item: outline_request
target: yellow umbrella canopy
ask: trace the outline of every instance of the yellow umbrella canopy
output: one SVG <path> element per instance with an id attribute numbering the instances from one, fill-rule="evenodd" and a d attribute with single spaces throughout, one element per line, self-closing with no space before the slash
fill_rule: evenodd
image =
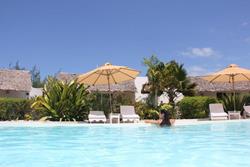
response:
<path id="1" fill-rule="evenodd" d="M 246 81 L 250 81 L 250 70 L 242 68 L 235 64 L 230 64 L 228 67 L 222 70 L 207 76 L 201 77 L 204 79 L 210 82 L 231 82 L 229 83 L 235 82 Z"/>
<path id="2" fill-rule="evenodd" d="M 235 64 L 230 64 L 228 67 L 222 70 L 215 73 L 211 74 L 207 76 L 202 77 L 203 79 L 208 81 L 212 83 L 215 82 L 227 82 L 232 83 L 232 90 L 234 94 L 234 111 L 235 109 L 235 87 L 234 89 L 235 82 L 250 81 L 250 70 L 243 68 L 242 68 Z"/>
<path id="3" fill-rule="evenodd" d="M 129 68 L 125 66 L 116 66 L 109 63 L 106 63 L 106 64 L 89 72 L 78 76 L 77 80 L 79 83 L 83 83 L 89 85 L 94 85 L 115 84 L 135 79 L 139 74 L 140 72 L 136 70 Z"/>
<path id="4" fill-rule="evenodd" d="M 129 68 L 125 66 L 116 66 L 109 63 L 106 63 L 106 64 L 89 72 L 78 76 L 77 78 L 77 82 L 89 85 L 103 85 L 107 84 L 108 86 L 110 102 L 110 110 L 111 114 L 112 112 L 111 105 L 112 107 L 111 100 L 111 95 L 110 86 L 111 84 L 115 84 L 131 80 L 135 79 L 139 74 L 140 72 L 136 70 Z"/>

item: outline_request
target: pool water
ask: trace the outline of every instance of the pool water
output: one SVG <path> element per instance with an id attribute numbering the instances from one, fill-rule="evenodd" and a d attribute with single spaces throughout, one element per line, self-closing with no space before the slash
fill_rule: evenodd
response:
<path id="1" fill-rule="evenodd" d="M 115 126 L 93 126 L 67 127 L 60 126 L 56 127 L 0 127 L 0 167 L 68 167 L 97 166 L 127 166 L 131 167 L 150 166 L 193 167 L 195 166 L 199 167 L 240 166 L 250 166 L 250 121 L 242 122 L 218 123 L 202 125 L 179 126 L 168 128 L 160 128 L 156 126 Z"/>

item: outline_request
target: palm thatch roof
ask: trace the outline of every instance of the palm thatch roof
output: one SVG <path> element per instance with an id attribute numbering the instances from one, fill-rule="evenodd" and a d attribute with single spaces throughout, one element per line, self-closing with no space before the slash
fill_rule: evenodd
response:
<path id="1" fill-rule="evenodd" d="M 116 84 L 111 84 L 110 88 L 112 92 L 120 91 L 123 92 L 135 92 L 136 90 L 135 84 L 133 80 L 131 81 L 127 81 L 122 83 Z M 56 78 L 65 82 L 69 82 L 77 78 L 78 74 L 74 74 L 70 73 L 61 72 L 57 74 Z M 90 91 L 94 91 L 107 92 L 108 90 L 108 86 L 106 85 L 97 85 L 95 86 L 90 86 L 89 89 Z"/>
<path id="2" fill-rule="evenodd" d="M 31 79 L 31 75 L 29 71 L 21 70 L 14 70 L 4 69 L 0 69 L 0 90 L 7 90 L 24 91 L 28 91 L 28 93 L 31 89 L 32 85 Z"/>
<path id="3" fill-rule="evenodd" d="M 227 82 L 228 83 L 210 83 L 210 82 L 205 80 L 200 77 L 189 77 L 190 81 L 197 84 L 196 89 L 197 91 L 201 93 L 204 92 L 231 92 L 232 90 L 232 84 Z M 235 85 L 235 89 L 237 92 L 241 92 L 250 91 L 250 82 L 236 82 Z M 147 83 L 143 85 L 141 92 L 146 94 L 150 92 L 150 85 Z"/>
<path id="4" fill-rule="evenodd" d="M 195 83 L 197 84 L 196 88 L 198 92 L 231 92 L 232 90 L 232 84 L 228 82 L 224 83 L 210 83 L 210 82 L 205 80 L 200 77 L 190 77 L 190 80 Z M 235 85 L 235 90 L 239 92 L 250 91 L 250 82 L 236 82 Z"/>
<path id="5" fill-rule="evenodd" d="M 70 82 L 75 79 L 77 79 L 75 78 L 79 75 L 78 74 L 72 73 L 61 72 L 57 74 L 56 77 L 57 79 L 62 81 L 65 82 Z"/>

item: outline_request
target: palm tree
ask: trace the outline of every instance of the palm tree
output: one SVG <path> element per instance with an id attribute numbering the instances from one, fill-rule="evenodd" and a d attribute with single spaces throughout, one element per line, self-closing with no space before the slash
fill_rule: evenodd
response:
<path id="1" fill-rule="evenodd" d="M 158 96 L 159 96 L 163 93 L 161 89 L 161 79 L 162 71 L 164 68 L 164 63 L 163 63 L 154 55 L 153 55 L 148 59 L 144 58 L 144 64 L 148 67 L 147 74 L 146 74 L 148 78 L 148 86 L 150 94 L 149 95 L 150 100 L 153 100 L 153 107 L 157 107 L 158 103 Z"/>
<path id="2" fill-rule="evenodd" d="M 175 106 L 175 100 L 180 93 L 181 93 L 185 96 L 194 96 L 195 94 L 195 90 L 196 84 L 191 82 L 189 78 L 187 77 L 187 73 L 185 69 L 183 64 L 180 64 L 173 60 L 164 64 L 164 63 L 160 61 L 157 57 L 153 55 L 148 59 L 144 59 L 144 63 L 148 68 L 147 73 L 148 81 L 147 86 L 149 90 L 149 94 L 148 99 L 150 102 L 153 98 L 154 107 L 157 107 L 158 103 L 158 97 L 164 93 L 164 92 L 168 94 L 169 102 L 173 108 L 174 110 Z"/>
<path id="3" fill-rule="evenodd" d="M 195 90 L 196 84 L 191 82 L 189 78 L 187 77 L 187 73 L 183 66 L 183 64 L 180 64 L 175 61 L 171 61 L 165 64 L 165 68 L 163 74 L 163 80 L 161 83 L 164 88 L 164 93 L 165 91 L 168 95 L 169 99 L 169 103 L 173 106 L 175 106 L 175 100 L 179 93 L 181 93 L 185 96 L 194 96 L 195 94 Z"/>

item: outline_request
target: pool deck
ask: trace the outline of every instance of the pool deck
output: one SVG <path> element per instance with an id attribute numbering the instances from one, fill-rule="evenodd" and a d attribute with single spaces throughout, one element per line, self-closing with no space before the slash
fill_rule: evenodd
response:
<path id="1" fill-rule="evenodd" d="M 18 126 L 19 127 L 47 127 L 60 126 L 75 127 L 79 127 L 84 126 L 82 127 L 91 126 L 115 126 L 113 127 L 120 126 L 149 126 L 153 125 L 149 123 L 144 123 L 144 121 L 143 120 L 138 123 L 127 123 L 113 124 L 105 123 L 107 124 L 98 123 L 94 124 L 90 124 L 85 122 L 64 122 L 40 121 L 24 121 L 21 120 L 17 121 L 0 121 L 0 127 L 9 127 L 13 126 L 14 127 Z M 213 121 L 206 119 L 179 119 L 181 120 L 176 120 L 174 126 L 190 125 L 209 124 L 225 123 L 230 122 L 250 122 L 250 119 L 230 120 L 223 120 Z"/>

